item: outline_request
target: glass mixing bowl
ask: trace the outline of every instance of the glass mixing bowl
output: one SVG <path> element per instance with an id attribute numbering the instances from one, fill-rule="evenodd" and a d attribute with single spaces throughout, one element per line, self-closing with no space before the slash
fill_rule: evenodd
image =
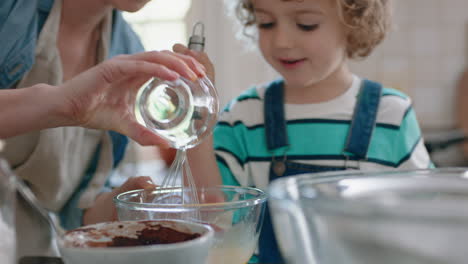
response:
<path id="1" fill-rule="evenodd" d="M 114 202 L 117 208 L 118 216 L 120 221 L 131 220 L 178 219 L 209 224 L 215 231 L 215 240 L 209 256 L 208 264 L 243 264 L 248 262 L 256 247 L 263 219 L 267 195 L 261 190 L 247 187 L 219 186 L 220 187 L 200 188 L 196 190 L 201 204 L 181 204 L 176 198 L 174 204 L 159 204 L 153 203 L 158 197 L 171 196 L 183 197 L 185 195 L 191 196 L 191 190 L 178 187 L 173 188 L 150 190 L 136 190 L 123 193 L 116 196 Z"/>
<path id="2" fill-rule="evenodd" d="M 392 264 L 397 263 L 426 264 L 459 264 L 466 263 L 466 240 L 468 236 L 468 169 L 443 169 L 437 170 L 398 171 L 384 172 L 347 172 L 303 175 L 294 177 L 286 177 L 272 182 L 269 189 L 271 207 L 275 232 L 283 255 L 288 263 L 353 264 Z"/>

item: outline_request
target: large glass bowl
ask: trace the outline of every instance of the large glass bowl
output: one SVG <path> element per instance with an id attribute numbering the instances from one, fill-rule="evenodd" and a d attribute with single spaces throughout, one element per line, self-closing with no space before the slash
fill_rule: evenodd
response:
<path id="1" fill-rule="evenodd" d="M 272 211 L 274 228 L 283 255 L 288 263 L 353 264 L 392 264 L 397 263 L 426 264 L 459 264 L 466 263 L 468 228 L 468 169 L 445 169 L 441 170 L 427 170 L 380 172 L 347 172 L 303 175 L 294 177 L 287 177 L 274 181 L 270 186 L 270 207 Z"/>
<path id="2" fill-rule="evenodd" d="M 211 249 L 208 264 L 244 264 L 248 262 L 256 247 L 264 213 L 267 195 L 257 188 L 221 186 L 217 187 L 196 189 L 200 204 L 183 204 L 177 201 L 173 204 L 158 204 L 153 202 L 165 195 L 177 196 L 192 195 L 190 189 L 177 188 L 149 190 L 138 190 L 126 192 L 118 195 L 114 198 L 119 220 L 124 221 L 129 220 L 178 219 L 209 224 L 215 231 L 215 241 Z"/>

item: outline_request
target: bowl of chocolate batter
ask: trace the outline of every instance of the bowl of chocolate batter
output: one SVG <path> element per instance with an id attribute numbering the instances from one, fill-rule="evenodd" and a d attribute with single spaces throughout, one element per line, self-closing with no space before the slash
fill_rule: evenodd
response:
<path id="1" fill-rule="evenodd" d="M 59 245 L 62 256 L 66 264 L 89 264 L 93 263 L 108 264 L 150 264 L 164 263 L 179 264 L 185 263 L 198 264 L 206 264 L 208 252 L 212 242 L 214 232 L 210 226 L 185 221 L 173 220 L 155 221 L 122 221 L 94 224 L 69 231 L 59 240 Z"/>

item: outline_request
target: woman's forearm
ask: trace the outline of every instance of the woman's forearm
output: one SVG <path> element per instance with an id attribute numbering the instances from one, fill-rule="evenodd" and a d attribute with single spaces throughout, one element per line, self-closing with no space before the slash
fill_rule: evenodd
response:
<path id="1" fill-rule="evenodd" d="M 57 91 L 58 87 L 44 84 L 38 84 L 30 87 L 19 89 L 14 89 L 0 90 L 0 138 L 7 138 L 17 136 L 24 133 L 54 127 L 71 125 L 67 119 L 65 113 L 64 104 L 60 96 Z"/>

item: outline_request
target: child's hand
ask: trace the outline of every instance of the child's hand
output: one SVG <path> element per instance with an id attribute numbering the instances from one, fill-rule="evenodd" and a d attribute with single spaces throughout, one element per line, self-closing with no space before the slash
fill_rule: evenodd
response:
<path id="1" fill-rule="evenodd" d="M 129 178 L 124 184 L 110 192 L 103 193 L 98 196 L 95 202 L 94 206 L 86 210 L 83 217 L 83 224 L 86 225 L 98 223 L 103 222 L 114 221 L 118 220 L 117 215 L 117 211 L 113 202 L 113 198 L 117 195 L 121 193 L 133 190 L 142 189 L 153 189 L 157 187 L 152 181 L 150 177 L 142 177 L 137 177 Z"/>
<path id="2" fill-rule="evenodd" d="M 204 66 L 206 70 L 205 69 L 206 74 L 213 84 L 215 83 L 215 71 L 213 63 L 211 61 L 208 56 L 205 52 L 199 52 L 188 49 L 187 47 L 182 44 L 175 44 L 173 47 L 173 51 L 180 54 L 191 56 Z"/>

